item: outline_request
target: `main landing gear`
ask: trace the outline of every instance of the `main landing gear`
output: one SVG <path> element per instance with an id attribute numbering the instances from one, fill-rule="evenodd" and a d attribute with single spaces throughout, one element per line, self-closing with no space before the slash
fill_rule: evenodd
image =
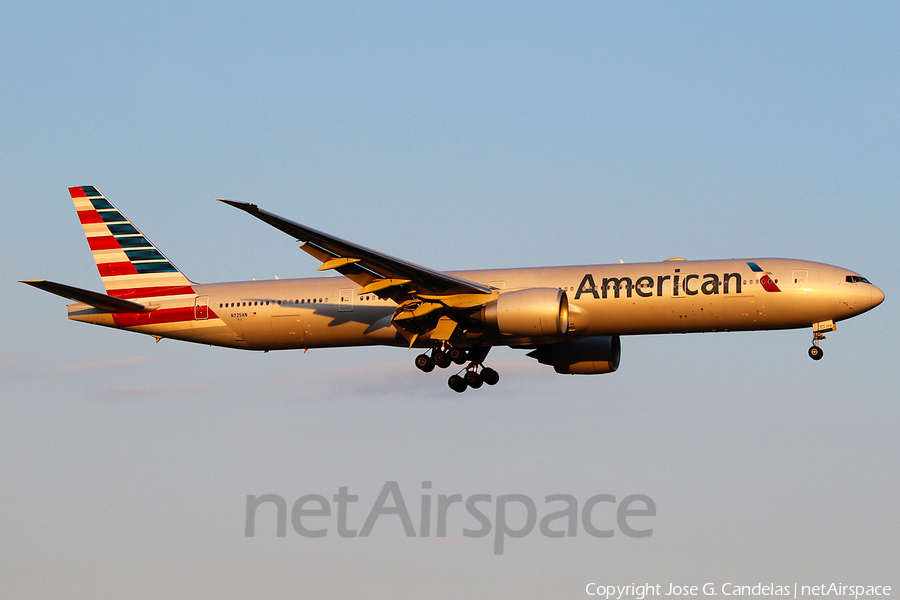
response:
<path id="1" fill-rule="evenodd" d="M 416 367 L 425 372 L 432 372 L 435 367 L 446 368 L 452 363 L 459 365 L 469 362 L 465 368 L 450 377 L 448 381 L 448 386 L 458 393 L 462 393 L 468 388 L 478 389 L 484 384 L 492 386 L 499 382 L 500 376 L 493 368 L 483 366 L 483 362 L 490 348 L 473 348 L 467 351 L 442 343 L 433 349 L 430 356 L 425 353 L 418 355 L 415 360 Z"/>

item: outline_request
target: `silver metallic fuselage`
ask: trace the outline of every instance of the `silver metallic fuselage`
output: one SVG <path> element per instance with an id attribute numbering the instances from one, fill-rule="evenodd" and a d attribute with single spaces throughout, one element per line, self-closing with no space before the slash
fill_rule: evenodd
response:
<path id="1" fill-rule="evenodd" d="M 553 341 L 596 335 L 624 335 L 806 328 L 815 323 L 844 320 L 873 308 L 885 298 L 883 292 L 870 283 L 847 281 L 854 271 L 819 263 L 792 259 L 762 258 L 505 269 L 451 272 L 456 276 L 504 290 L 538 287 L 560 288 L 567 293 L 569 304 L 569 331 Z M 357 295 L 360 288 L 342 276 L 330 277 L 194 285 L 195 296 L 160 298 L 158 308 L 195 307 L 195 320 L 164 323 L 116 322 L 112 316 L 82 304 L 70 305 L 69 318 L 198 343 L 257 350 L 372 345 L 408 345 L 390 322 L 397 305 L 372 294 Z M 478 345 L 532 345 L 547 340 L 498 336 L 469 340 Z M 427 334 L 416 341 L 416 346 L 431 346 Z M 757 263 L 765 272 L 755 271 L 748 265 Z M 766 274 L 772 282 L 759 283 Z"/>

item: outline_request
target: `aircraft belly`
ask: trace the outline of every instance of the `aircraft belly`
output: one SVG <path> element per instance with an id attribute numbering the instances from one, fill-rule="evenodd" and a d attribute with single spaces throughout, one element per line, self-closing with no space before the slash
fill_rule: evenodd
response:
<path id="1" fill-rule="evenodd" d="M 751 294 L 669 298 L 612 298 L 582 301 L 577 305 L 579 310 L 588 314 L 590 326 L 586 332 L 595 335 L 708 332 L 746 330 L 769 330 L 807 327 L 816 322 L 845 317 L 836 310 L 836 303 L 827 298 L 817 299 L 809 295 L 800 297 L 784 294 L 767 293 L 760 295 Z"/>
<path id="2" fill-rule="evenodd" d="M 234 331 L 220 319 L 210 319 L 208 320 L 172 322 L 172 323 L 130 326 L 124 328 L 130 331 L 165 338 L 212 345 L 221 345 L 235 347 L 242 347 L 234 342 Z"/>
<path id="3" fill-rule="evenodd" d="M 335 306 L 322 306 L 321 308 L 304 310 L 287 315 L 272 316 L 273 348 L 302 348 L 367 345 L 381 341 L 366 334 L 372 325 L 387 315 L 388 320 L 393 311 L 371 307 L 358 307 L 351 311 L 346 312 L 335 310 Z"/>
<path id="4" fill-rule="evenodd" d="M 758 328 L 767 321 L 767 314 L 759 311 L 758 299 L 754 296 L 745 295 L 729 297 L 711 295 L 707 296 L 670 298 L 625 298 L 597 300 L 583 309 L 591 313 L 589 333 L 598 335 L 709 332 Z"/>
<path id="5" fill-rule="evenodd" d="M 308 320 L 302 313 L 298 313 L 279 315 L 270 317 L 270 324 L 273 336 L 272 343 L 273 348 L 299 348 L 304 347 L 304 342 L 308 335 Z"/>
<path id="6" fill-rule="evenodd" d="M 265 349 L 271 347 L 273 340 L 273 335 L 272 320 L 264 315 L 257 314 L 244 319 L 243 318 L 242 329 L 243 340 L 248 348 Z"/>
<path id="7" fill-rule="evenodd" d="M 145 331 L 142 333 L 149 333 L 159 335 L 163 337 L 178 340 L 211 345 L 241 348 L 246 346 L 242 343 L 235 340 L 235 336 L 233 330 L 221 321 L 217 319 L 218 323 L 209 323 L 202 327 L 193 327 L 181 329 L 171 329 L 167 331 Z"/>
<path id="8" fill-rule="evenodd" d="M 345 312 L 336 310 L 334 306 L 329 306 L 327 309 L 312 315 L 309 322 L 309 334 L 306 341 L 309 347 L 356 346 L 378 343 L 370 337 L 365 334 L 374 323 L 385 317 L 389 320 L 394 311 L 389 308 L 356 306 L 354 310 Z"/>

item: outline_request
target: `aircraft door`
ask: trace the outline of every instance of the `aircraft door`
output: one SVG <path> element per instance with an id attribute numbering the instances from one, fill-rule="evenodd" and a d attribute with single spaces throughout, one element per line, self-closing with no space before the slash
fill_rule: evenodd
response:
<path id="1" fill-rule="evenodd" d="M 805 294 L 809 291 L 808 270 L 794 270 L 792 274 L 792 290 L 794 294 Z"/>
<path id="2" fill-rule="evenodd" d="M 195 299 L 195 304 L 194 308 L 195 320 L 208 320 L 208 306 L 209 296 L 197 296 Z"/>
<path id="3" fill-rule="evenodd" d="M 353 310 L 353 290 L 348 288 L 346 289 L 341 289 L 339 292 L 339 312 L 349 312 Z"/>

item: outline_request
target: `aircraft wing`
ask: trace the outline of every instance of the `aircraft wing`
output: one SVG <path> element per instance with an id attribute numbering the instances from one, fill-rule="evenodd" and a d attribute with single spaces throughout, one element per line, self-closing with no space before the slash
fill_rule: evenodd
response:
<path id="1" fill-rule="evenodd" d="M 259 208 L 256 204 L 217 199 L 222 202 L 242 210 L 303 242 L 302 249 L 322 262 L 319 270 L 334 269 L 363 287 L 359 294 L 372 293 L 391 298 L 401 291 L 405 294 L 411 292 L 418 295 L 443 296 L 462 294 L 492 294 L 491 288 L 487 285 L 459 278 L 396 258 L 336 237 L 284 218 Z"/>

